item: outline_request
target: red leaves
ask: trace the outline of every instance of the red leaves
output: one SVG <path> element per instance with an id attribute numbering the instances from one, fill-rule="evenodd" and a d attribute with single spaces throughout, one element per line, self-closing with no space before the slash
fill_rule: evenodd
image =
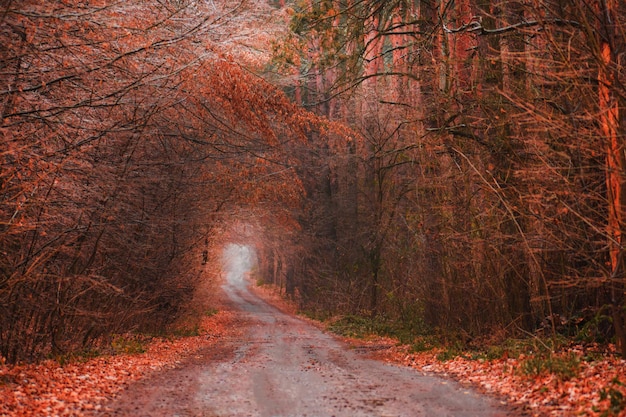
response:
<path id="1" fill-rule="evenodd" d="M 184 358 L 201 348 L 215 343 L 235 326 L 228 325 L 233 318 L 232 313 L 221 312 L 210 317 L 205 318 L 202 335 L 173 340 L 155 339 L 151 342 L 145 354 L 127 354 L 112 356 L 103 356 L 83 362 L 76 362 L 61 366 L 55 361 L 49 360 L 39 364 L 7 366 L 0 362 L 0 416 L 60 416 L 77 415 L 102 408 L 102 404 L 132 382 L 159 370 L 176 366 Z"/>
<path id="2" fill-rule="evenodd" d="M 582 361 L 577 375 L 568 379 L 564 379 L 553 373 L 544 372 L 534 376 L 525 375 L 522 371 L 526 357 L 489 360 L 481 360 L 469 359 L 459 356 L 452 360 L 442 362 L 437 359 L 437 352 L 407 353 L 406 347 L 392 347 L 377 355 L 385 360 L 410 366 L 426 372 L 449 375 L 461 381 L 470 383 L 480 387 L 489 393 L 506 397 L 509 403 L 525 408 L 534 416 L 558 416 L 593 415 L 593 409 L 600 413 L 608 410 L 619 401 L 620 395 L 626 396 L 626 389 L 621 383 L 626 382 L 626 361 L 607 356 L 590 362 Z M 563 352 L 557 355 L 581 354 L 580 349 L 570 348 L 568 352 Z M 623 409 L 611 415 L 626 416 L 626 403 L 622 403 Z M 620 409 L 617 405 L 613 411 Z"/>
<path id="3" fill-rule="evenodd" d="M 167 2 L 143 1 L 84 3 L 61 0 L 42 2 L 28 0 L 7 5 L 0 28 L 3 70 L 0 79 L 4 86 L 0 134 L 0 196 L 0 223 L 6 226 L 0 238 L 4 254 L 0 259 L 0 350 L 10 362 L 43 359 L 54 349 L 66 350 L 87 348 L 93 337 L 137 327 L 137 322 L 154 321 L 155 326 L 165 325 L 195 285 L 203 248 L 197 246 L 217 223 L 218 215 L 230 216 L 235 209 L 259 206 L 270 201 L 284 217 L 300 200 L 302 188 L 293 170 L 284 168 L 289 152 L 282 145 L 302 135 L 295 108 L 281 91 L 241 68 L 255 66 L 242 59 L 221 57 L 237 49 L 229 39 L 244 26 L 273 31 L 285 29 L 280 20 L 269 25 L 265 20 L 275 8 L 260 1 L 239 10 L 239 1 L 231 0 L 173 10 Z M 253 43 L 257 34 L 249 33 L 245 36 Z M 261 156 L 268 163 L 258 165 Z"/>

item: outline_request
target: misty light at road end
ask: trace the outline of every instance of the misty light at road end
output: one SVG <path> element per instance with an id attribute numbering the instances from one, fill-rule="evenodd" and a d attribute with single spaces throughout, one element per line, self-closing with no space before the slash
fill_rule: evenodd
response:
<path id="1" fill-rule="evenodd" d="M 256 254 L 254 249 L 247 245 L 233 244 L 229 244 L 224 247 L 222 258 L 222 268 L 226 278 L 226 284 L 237 287 L 245 286 L 247 274 L 252 270 L 256 262 Z"/>

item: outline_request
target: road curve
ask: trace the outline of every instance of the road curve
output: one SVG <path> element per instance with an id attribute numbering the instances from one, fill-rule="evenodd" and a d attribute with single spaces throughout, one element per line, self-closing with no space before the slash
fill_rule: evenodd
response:
<path id="1" fill-rule="evenodd" d="M 229 279 L 223 288 L 235 308 L 243 312 L 245 318 L 242 338 L 223 341 L 218 347 L 200 354 L 176 369 L 163 372 L 148 380 L 133 385 L 117 400 L 108 406 L 106 415 L 123 416 L 182 416 L 233 417 L 237 416 L 264 417 L 339 417 L 392 416 L 396 417 L 439 416 L 508 416 L 514 414 L 496 400 L 479 394 L 450 380 L 422 374 L 410 368 L 396 366 L 369 359 L 336 339 L 305 322 L 282 312 L 270 305 L 248 290 L 246 281 L 240 278 Z"/>

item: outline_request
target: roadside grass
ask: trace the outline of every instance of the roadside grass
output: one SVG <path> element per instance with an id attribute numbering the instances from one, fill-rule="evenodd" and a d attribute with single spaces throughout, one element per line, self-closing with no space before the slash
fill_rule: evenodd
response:
<path id="1" fill-rule="evenodd" d="M 382 316 L 375 317 L 356 315 L 348 315 L 332 317 L 316 315 L 308 313 L 306 316 L 313 319 L 322 321 L 325 323 L 327 330 L 340 336 L 359 339 L 366 339 L 375 336 L 389 337 L 397 340 L 399 344 L 410 346 L 410 350 L 414 352 L 430 351 L 441 346 L 441 341 L 432 332 L 428 331 L 421 321 L 416 320 L 410 321 L 398 321 Z"/>
<path id="2" fill-rule="evenodd" d="M 47 358 L 53 360 L 61 366 L 84 363 L 99 357 L 135 354 L 141 354 L 146 352 L 147 347 L 154 337 L 153 335 L 138 333 L 126 333 L 124 334 L 113 334 L 110 338 L 101 340 L 92 347 L 81 349 L 72 350 L 64 353 L 50 354 Z"/>
<path id="3" fill-rule="evenodd" d="M 608 404 L 604 408 L 596 406 L 593 407 L 593 411 L 599 414 L 600 417 L 606 417 L 619 416 L 626 408 L 626 395 L 624 394 L 625 384 L 616 377 L 606 386 L 600 389 L 599 393 L 600 397 L 600 401 L 603 401 Z"/>
<path id="4" fill-rule="evenodd" d="M 50 355 L 50 359 L 52 359 L 57 362 L 61 366 L 73 363 L 82 363 L 86 362 L 90 360 L 105 355 L 101 349 L 94 348 L 92 349 L 87 349 L 60 354 L 54 355 Z"/>
<path id="5" fill-rule="evenodd" d="M 579 375 L 581 360 L 579 355 L 573 352 L 565 352 L 560 354 L 553 353 L 539 354 L 520 360 L 520 364 L 518 370 L 521 374 L 530 377 L 534 377 L 546 374 L 551 374 L 562 380 L 568 380 Z"/>
<path id="6" fill-rule="evenodd" d="M 377 336 L 394 338 L 401 345 L 408 346 L 408 353 L 433 353 L 438 361 L 445 362 L 460 357 L 467 360 L 485 362 L 511 358 L 516 360 L 515 374 L 530 378 L 551 374 L 560 380 L 567 380 L 579 376 L 582 362 L 591 362 L 602 358 L 605 354 L 592 350 L 571 350 L 575 340 L 561 336 L 553 337 L 543 337 L 531 335 L 525 338 L 514 339 L 510 338 L 498 342 L 464 343 L 457 338 L 449 336 L 445 338 L 428 329 L 418 321 L 403 323 L 380 316 L 376 317 L 357 315 L 347 315 L 331 317 L 325 314 L 310 312 L 302 312 L 306 317 L 323 322 L 327 330 L 340 336 L 359 339 L 366 339 Z M 608 387 L 606 397 L 612 396 L 617 402 L 617 394 Z"/>
<path id="7" fill-rule="evenodd" d="M 149 343 L 152 337 L 141 334 L 126 334 L 122 335 L 116 335 L 113 339 L 111 343 L 111 347 L 114 354 L 132 354 L 145 353 L 147 344 Z"/>

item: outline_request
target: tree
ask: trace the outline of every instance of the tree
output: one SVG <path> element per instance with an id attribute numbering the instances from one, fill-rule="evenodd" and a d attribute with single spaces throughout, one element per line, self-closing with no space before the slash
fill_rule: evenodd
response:
<path id="1" fill-rule="evenodd" d="M 311 2 L 297 6 L 292 28 L 301 41 L 324 46 L 324 54 L 299 58 L 317 71 L 331 71 L 335 81 L 327 91 L 316 96 L 352 102 L 344 107 L 358 109 L 383 108 L 395 117 L 387 131 L 396 133 L 383 155 L 401 154 L 407 148 L 412 149 L 409 167 L 384 171 L 390 183 L 410 183 L 412 190 L 401 196 L 391 229 L 393 238 L 381 244 L 382 265 L 420 265 L 399 275 L 394 268 L 398 283 L 384 289 L 390 298 L 403 283 L 415 289 L 402 296 L 421 299 L 424 316 L 430 324 L 467 339 L 492 331 L 578 331 L 579 322 L 592 326 L 608 306 L 613 312 L 613 334 L 623 340 L 623 285 L 621 251 L 623 165 L 620 105 L 623 94 L 618 58 L 624 42 L 621 5 L 615 2 L 572 2 L 440 2 L 415 4 L 408 2 Z M 377 169 L 362 167 L 357 195 L 369 195 Z M 376 216 L 382 206 L 368 205 L 357 199 L 359 217 Z M 366 144 L 373 129 L 363 129 L 357 143 L 364 161 L 369 160 Z M 364 244 L 374 221 L 359 224 L 354 235 Z M 388 208 L 396 205 L 392 192 L 381 199 Z M 347 114 L 345 120 L 357 128 L 366 124 Z M 607 336 L 602 323 L 595 329 L 598 339 Z M 374 126 L 381 116 L 362 112 Z M 338 263 L 338 271 L 348 270 L 349 258 Z M 497 314 L 484 315 L 485 303 Z M 359 288 L 373 288 L 366 279 Z M 387 136 L 380 133 L 372 144 Z M 333 169 L 348 172 L 348 166 Z"/>
<path id="2" fill-rule="evenodd" d="M 71 5 L 62 1 L 44 2 L 28 1 L 3 5 L 1 24 L 0 120 L 2 169 L 0 176 L 0 354 L 9 361 L 30 360 L 84 348 L 115 333 L 138 329 L 151 331 L 164 329 L 184 312 L 203 272 L 203 253 L 222 218 L 250 206 L 286 215 L 299 201 L 301 188 L 290 164 L 287 144 L 302 139 L 319 121 L 292 105 L 282 93 L 248 71 L 228 57 L 215 51 L 228 41 L 227 33 L 241 9 L 239 2 L 222 2 L 217 8 L 194 2 L 92 2 L 88 5 Z"/>

